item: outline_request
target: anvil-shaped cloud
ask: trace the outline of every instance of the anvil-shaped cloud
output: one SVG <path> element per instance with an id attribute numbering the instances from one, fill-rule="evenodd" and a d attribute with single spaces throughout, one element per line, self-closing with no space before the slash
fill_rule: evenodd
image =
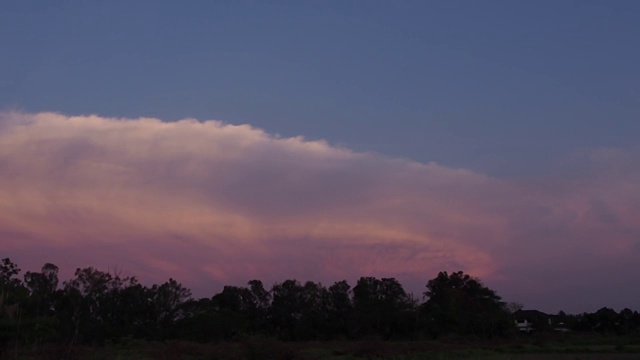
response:
<path id="1" fill-rule="evenodd" d="M 0 252 L 30 271 L 49 261 L 70 272 L 77 267 L 117 268 L 138 276 L 144 281 L 161 281 L 172 276 L 193 289 L 196 295 L 211 296 L 226 284 L 240 285 L 254 277 L 268 284 L 288 278 L 329 282 L 363 276 L 396 277 L 410 290 L 420 293 L 426 282 L 441 270 L 463 270 L 494 286 L 505 298 L 548 309 L 590 310 L 600 306 L 638 306 L 640 289 L 622 285 L 633 282 L 640 265 L 640 168 L 636 156 L 618 149 L 599 149 L 574 159 L 562 174 L 526 179 L 497 179 L 468 170 L 350 151 L 319 141 L 273 136 L 250 126 L 188 119 L 170 123 L 151 118 L 125 119 L 40 113 L 0 112 Z"/>

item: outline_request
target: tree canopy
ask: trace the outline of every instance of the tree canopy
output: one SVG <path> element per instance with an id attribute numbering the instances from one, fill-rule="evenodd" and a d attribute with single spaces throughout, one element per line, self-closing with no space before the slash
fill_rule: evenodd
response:
<path id="1" fill-rule="evenodd" d="M 450 274 L 441 271 L 436 278 L 428 281 L 424 295 L 428 299 L 423 306 L 426 322 L 431 333 L 435 335 L 443 333 L 474 334 L 485 337 L 489 336 L 504 335 L 512 326 L 510 315 L 506 305 L 494 291 L 483 285 L 481 281 L 459 271 Z"/>
<path id="2" fill-rule="evenodd" d="M 427 282 L 422 303 L 407 292 L 396 278 L 361 277 L 352 288 L 346 280 L 338 281 L 328 287 L 314 281 L 300 282 L 292 278 L 274 284 L 268 291 L 260 280 L 251 280 L 244 286 L 226 286 L 216 295 L 199 299 L 192 298 L 190 290 L 172 278 L 161 284 L 145 286 L 133 276 L 101 271 L 91 267 L 77 269 L 73 277 L 60 285 L 57 266 L 46 263 L 39 272 L 27 272 L 20 278 L 20 268 L 6 257 L 0 264 L 0 351 L 10 343 L 37 344 L 51 342 L 70 344 L 99 344 L 124 338 L 159 340 L 177 339 L 203 342 L 233 340 L 252 335 L 267 336 L 289 341 L 312 340 L 379 338 L 386 339 L 416 339 L 451 335 L 487 338 L 507 336 L 516 331 L 511 312 L 523 306 L 506 305 L 498 294 L 479 280 L 461 271 L 450 273 L 442 272 Z M 561 313 L 554 317 L 574 330 L 618 334 L 640 333 L 640 313 L 625 308 L 620 314 L 609 308 L 603 308 L 592 314 L 570 315 Z M 538 330 L 551 331 L 551 326 Z"/>

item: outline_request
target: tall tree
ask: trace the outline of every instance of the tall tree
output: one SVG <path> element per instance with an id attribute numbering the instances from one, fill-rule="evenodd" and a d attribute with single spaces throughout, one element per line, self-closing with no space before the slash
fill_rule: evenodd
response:
<path id="1" fill-rule="evenodd" d="M 478 336 L 488 337 L 505 334 L 513 325 L 510 319 L 508 310 L 495 291 L 483 285 L 481 281 L 459 271 L 451 274 L 440 272 L 436 278 L 428 281 L 427 290 L 424 294 L 428 299 L 424 305 L 423 310 L 426 320 L 428 331 L 435 335 L 451 333 L 464 334 L 472 334 Z"/>
<path id="2" fill-rule="evenodd" d="M 415 317 L 408 315 L 412 312 L 414 304 L 412 300 L 405 291 L 400 283 L 394 278 L 386 278 L 378 279 L 374 277 L 361 277 L 353 289 L 353 303 L 357 327 L 356 332 L 362 335 L 378 335 L 386 338 L 405 333 L 414 327 L 406 322 Z"/>
<path id="3" fill-rule="evenodd" d="M 335 336 L 350 336 L 350 326 L 353 320 L 353 304 L 351 298 L 351 288 L 346 279 L 333 284 L 328 288 L 329 296 L 328 312 L 330 329 L 331 333 Z"/>
<path id="4" fill-rule="evenodd" d="M 6 342 L 11 341 L 16 341 L 18 335 L 21 315 L 28 298 L 28 291 L 17 276 L 20 272 L 20 268 L 8 258 L 4 258 L 0 263 L 0 351 Z"/>
<path id="5" fill-rule="evenodd" d="M 254 279 L 248 282 L 249 287 L 255 306 L 249 314 L 250 325 L 251 331 L 255 332 L 268 330 L 269 322 L 269 311 L 271 304 L 271 293 L 265 289 L 262 282 Z"/>
<path id="6" fill-rule="evenodd" d="M 28 294 L 27 290 L 23 285 L 22 281 L 17 276 L 21 270 L 19 267 L 8 258 L 4 258 L 0 263 L 0 317 L 3 313 L 7 316 L 12 317 L 18 313 L 19 305 L 25 301 Z"/>
<path id="7" fill-rule="evenodd" d="M 211 299 L 215 312 L 215 317 L 217 321 L 216 325 L 219 329 L 223 338 L 227 340 L 233 339 L 248 331 L 250 321 L 249 316 L 255 312 L 256 306 L 255 300 L 250 290 L 244 287 L 228 286 L 224 286 L 223 291 L 215 296 Z"/>
<path id="8" fill-rule="evenodd" d="M 150 294 L 154 308 L 156 323 L 160 332 L 160 337 L 164 338 L 170 336 L 175 321 L 181 317 L 180 312 L 181 305 L 185 303 L 191 296 L 190 290 L 186 288 L 171 277 L 168 281 L 159 286 L 154 284 L 150 290 Z"/>
<path id="9" fill-rule="evenodd" d="M 330 299 L 328 291 L 321 283 L 316 283 L 308 280 L 303 286 L 300 298 L 302 315 L 299 329 L 302 338 L 308 340 L 313 339 L 326 338 L 333 335 L 329 333 L 329 303 Z"/>
<path id="10" fill-rule="evenodd" d="M 151 291 L 140 285 L 135 277 L 122 275 L 118 273 L 104 272 L 90 267 L 76 270 L 74 278 L 64 283 L 58 314 L 64 317 L 73 324 L 72 339 L 83 341 L 101 342 L 108 338 L 115 338 L 130 335 L 134 333 L 147 333 L 149 322 L 145 316 L 152 317 Z"/>
<path id="11" fill-rule="evenodd" d="M 17 276 L 21 270 L 17 265 L 10 260 L 10 258 L 3 258 L 0 264 L 0 289 L 8 289 L 14 287 L 18 287 L 21 285 L 21 281 L 17 277 Z"/>
<path id="12" fill-rule="evenodd" d="M 302 287 L 298 281 L 290 279 L 280 283 L 274 284 L 271 290 L 273 298 L 270 309 L 272 323 L 279 337 L 286 340 L 294 340 L 298 339 L 300 334 L 296 331 L 302 316 L 302 308 L 301 299 Z"/>
<path id="13" fill-rule="evenodd" d="M 42 316 L 51 315 L 54 310 L 54 296 L 58 286 L 58 268 L 55 264 L 47 263 L 42 267 L 41 272 L 26 272 L 24 278 L 24 282 L 30 293 L 29 301 L 30 311 L 38 316 Z"/>

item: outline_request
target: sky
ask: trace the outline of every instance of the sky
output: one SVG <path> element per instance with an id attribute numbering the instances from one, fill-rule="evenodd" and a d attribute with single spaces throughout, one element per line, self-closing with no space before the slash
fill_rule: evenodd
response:
<path id="1" fill-rule="evenodd" d="M 26 272 L 52 261 L 68 279 L 76 268 L 89 266 L 133 274 L 146 283 L 160 283 L 173 276 L 199 296 L 212 296 L 226 285 L 239 285 L 260 278 L 267 286 L 290 278 L 319 281 L 326 285 L 346 278 L 353 285 L 360 276 L 395 277 L 419 298 L 437 272 L 462 270 L 479 278 L 506 300 L 551 313 L 594 311 L 602 307 L 640 309 L 640 193 L 640 5 L 638 1 L 220 1 L 0 2 L 0 257 L 10 257 Z"/>

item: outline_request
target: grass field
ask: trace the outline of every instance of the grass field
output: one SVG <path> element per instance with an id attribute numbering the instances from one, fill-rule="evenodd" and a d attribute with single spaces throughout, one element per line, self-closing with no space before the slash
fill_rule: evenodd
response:
<path id="1" fill-rule="evenodd" d="M 166 343 L 124 340 L 95 347 L 79 346 L 44 345 L 36 348 L 27 349 L 16 347 L 5 349 L 0 358 L 10 360 L 62 360 L 157 360 L 328 360 L 352 360 L 371 359 L 394 360 L 447 360 L 470 359 L 503 360 L 611 360 L 618 359 L 623 360 L 640 359 L 640 337 L 582 337 L 573 336 L 548 338 L 540 337 L 493 341 L 432 340 L 401 342 L 390 342 L 377 340 L 357 341 L 288 343 L 266 338 L 249 338 L 236 342 L 224 342 L 212 344 L 201 344 L 175 341 Z"/>

